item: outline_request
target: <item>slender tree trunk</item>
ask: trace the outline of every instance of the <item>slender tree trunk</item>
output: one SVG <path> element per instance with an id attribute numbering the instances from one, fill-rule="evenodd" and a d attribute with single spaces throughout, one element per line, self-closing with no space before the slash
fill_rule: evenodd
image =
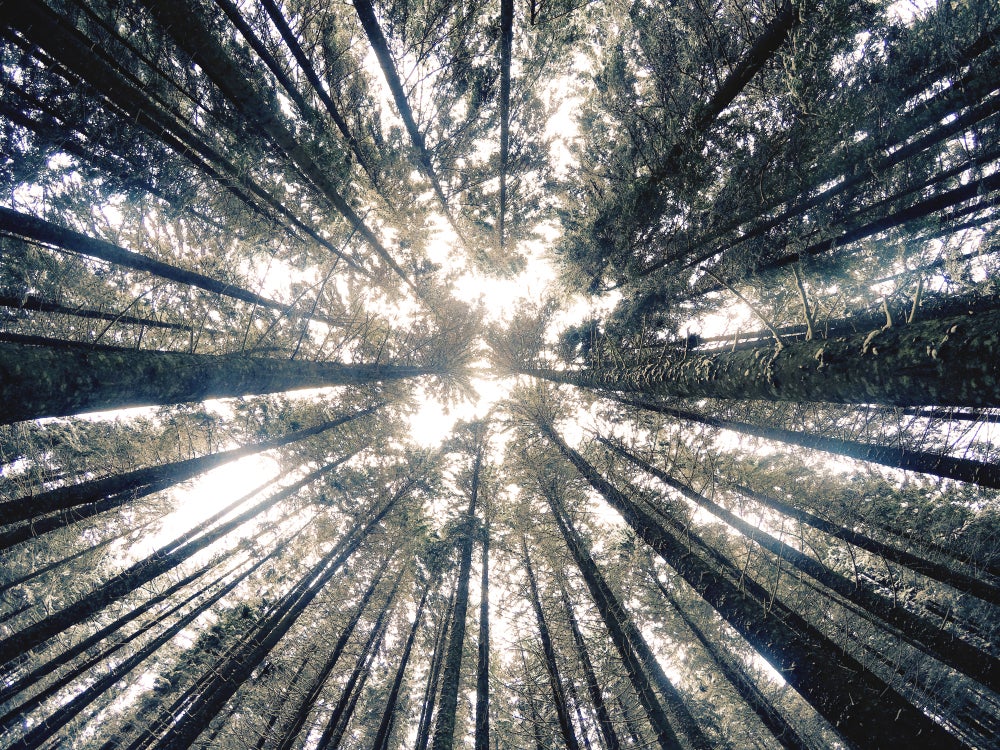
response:
<path id="1" fill-rule="evenodd" d="M 110 604 L 126 596 L 137 588 L 172 569 L 241 525 L 273 507 L 279 502 L 294 495 L 300 489 L 345 461 L 349 456 L 345 457 L 311 473 L 301 480 L 259 503 L 225 523 L 221 524 L 213 531 L 178 547 L 171 543 L 99 586 L 84 598 L 0 641 L 0 665 L 29 652 L 53 636 L 81 622 Z"/>
<path id="2" fill-rule="evenodd" d="M 567 675 L 565 682 L 568 695 L 569 701 L 573 708 L 576 716 L 577 722 L 583 743 L 583 750 L 592 750 L 592 746 L 587 727 L 581 707 L 579 698 L 572 675 Z"/>
<path id="3" fill-rule="evenodd" d="M 490 527 L 486 523 L 483 529 L 481 575 L 477 677 L 475 734 L 474 743 L 475 750 L 490 750 L 489 741 L 490 726 L 489 713 L 490 632 L 489 623 L 489 561 Z"/>
<path id="4" fill-rule="evenodd" d="M 464 648 L 473 544 L 473 533 L 482 459 L 482 447 L 478 446 L 475 454 L 469 506 L 466 515 L 464 536 L 460 543 L 460 563 L 456 597 L 453 614 L 450 638 L 445 662 L 439 709 L 435 726 L 432 750 L 452 750 L 455 730 L 461 667 Z"/>
<path id="5" fill-rule="evenodd" d="M 431 729 L 441 670 L 445 659 L 445 655 L 458 587 L 458 580 L 456 576 L 440 625 L 433 652 L 426 686 L 422 703 L 415 750 L 426 750 L 430 740 Z"/>
<path id="6" fill-rule="evenodd" d="M 251 74 L 251 70 L 236 63 L 219 43 L 201 7 L 193 0 L 179 0 L 166 4 L 148 0 L 143 0 L 143 5 L 182 49 L 186 51 L 203 69 L 205 73 L 248 120 L 263 131 L 282 150 L 301 173 L 353 228 L 402 281 L 412 286 L 411 280 L 391 256 L 380 240 L 342 195 L 327 173 L 316 161 L 291 130 L 279 117 L 276 105 L 265 98 L 262 93 L 271 89 Z M 357 270 L 362 270 L 351 259 L 337 252 L 339 256 Z"/>
<path id="7" fill-rule="evenodd" d="M 259 564 L 250 568 L 163 632 L 138 651 L 116 665 L 68 702 L 59 708 L 17 742 L 9 746 L 9 750 L 29 750 L 39 747 L 101 695 L 141 664 L 163 645 L 171 640 L 182 630 L 189 625 L 206 610 L 230 592 L 264 561 L 263 557 Z"/>
<path id="8" fill-rule="evenodd" d="M 281 715 L 282 711 L 282 706 L 274 706 L 271 711 L 267 723 L 261 732 L 253 750 L 264 750 Z M 310 661 L 310 656 L 308 655 L 301 659 L 299 666 L 296 670 L 287 686 L 286 693 L 291 695 L 297 688 L 300 680 L 304 672 Z"/>
<path id="9" fill-rule="evenodd" d="M 105 409 L 118 409 L 134 406 L 185 403 L 225 397 L 282 392 L 302 388 L 373 383 L 431 374 L 431 370 L 417 367 L 384 365 L 363 365 L 266 359 L 245 356 L 194 354 L 109 348 L 87 349 L 0 343 L 0 424 L 52 416 L 64 416 Z"/>
<path id="10" fill-rule="evenodd" d="M 853 582 L 814 559 L 785 544 L 771 535 L 753 526 L 670 475 L 629 452 L 614 442 L 601 438 L 603 444 L 644 471 L 650 474 L 729 525 L 747 538 L 861 608 L 866 614 L 866 619 L 877 626 L 885 627 L 908 643 L 968 676 L 981 682 L 995 691 L 1000 690 L 1000 660 L 960 639 L 943 628 L 944 623 L 933 623 L 864 586 L 860 581 Z"/>
<path id="11" fill-rule="evenodd" d="M 84 319 L 109 321 L 115 323 L 134 325 L 171 330 L 192 331 L 194 326 L 189 325 L 127 315 L 123 313 L 106 312 L 79 307 L 72 307 L 45 300 L 34 295 L 29 294 L 22 296 L 0 295 L 0 307 L 33 312 L 42 312 L 55 313 Z M 0 206 L 0 211 L 7 211 Z"/>
<path id="12" fill-rule="evenodd" d="M 355 706 L 370 672 L 370 667 L 380 647 L 387 625 L 387 618 L 401 578 L 397 576 L 396 583 L 387 599 L 357 660 L 356 665 L 342 691 L 341 696 L 328 721 L 325 729 L 317 744 L 318 750 L 334 749 L 339 748 L 341 739 L 350 721 Z"/>
<path id="13" fill-rule="evenodd" d="M 417 607 L 414 619 L 405 642 L 398 667 L 386 702 L 386 706 L 372 745 L 373 750 L 388 750 L 389 741 L 394 721 L 398 698 L 416 635 L 420 625 L 425 604 L 434 582 L 428 581 Z"/>
<path id="14" fill-rule="evenodd" d="M 769 440 L 777 441 L 904 470 L 915 471 L 954 480 L 975 483 L 985 487 L 1000 488 L 1000 468 L 996 464 L 972 459 L 960 458 L 929 452 L 829 437 L 779 428 L 763 426 L 745 422 L 722 419 L 647 401 L 619 398 L 615 398 L 621 403 L 688 421 L 693 421 L 721 429 L 727 429 Z"/>
<path id="15" fill-rule="evenodd" d="M 747 703 L 782 746 L 788 750 L 809 750 L 809 746 L 790 722 L 760 689 L 738 660 L 727 655 L 719 645 L 711 641 L 702 630 L 680 605 L 658 578 L 652 567 L 648 573 L 661 593 L 695 636 L 706 652 L 743 700 Z"/>
<path id="16" fill-rule="evenodd" d="M 623 663 L 627 675 L 636 693 L 656 736 L 656 741 L 663 750 L 679 750 L 682 746 L 655 692 L 644 667 L 644 662 L 655 661 L 655 657 L 640 633 L 602 575 L 565 513 L 554 488 L 545 488 L 544 494 L 565 541 L 582 574 Z"/>
<path id="17" fill-rule="evenodd" d="M 113 495 L 136 493 L 136 498 L 177 484 L 231 462 L 265 451 L 284 446 L 322 433 L 373 413 L 381 406 L 373 406 L 357 412 L 254 444 L 185 460 L 149 467 L 63 487 L 0 503 L 0 520 L 5 523 L 21 521 L 103 500 Z"/>
<path id="18" fill-rule="evenodd" d="M 362 615 L 382 578 L 390 560 L 387 555 L 373 577 L 369 586 L 337 641 L 327 660 L 311 681 L 310 686 L 301 700 L 293 718 L 282 730 L 279 742 L 275 746 L 275 750 L 289 750 L 293 747 L 296 738 L 307 720 L 329 677 L 339 660 L 350 638 L 360 621 Z"/>
<path id="19" fill-rule="evenodd" d="M 540 601 L 537 586 L 528 551 L 526 542 L 522 537 L 522 553 L 528 578 L 531 601 L 535 614 L 547 672 L 558 722 L 567 750 L 579 750 L 579 746 L 572 723 L 565 694 L 560 678 L 554 650 Z"/>
<path id="20" fill-rule="evenodd" d="M 554 381 L 605 391 L 692 398 L 753 399 L 802 402 L 869 403 L 897 406 L 920 405 L 990 407 L 1000 406 L 1000 310 L 970 316 L 934 320 L 833 339 L 796 342 L 786 346 L 734 352 L 691 353 L 683 360 L 640 366 L 611 366 L 572 371 L 516 367 L 521 373 Z"/>
<path id="21" fill-rule="evenodd" d="M 116 265 L 145 272 L 177 283 L 194 287 L 269 309 L 285 312 L 292 312 L 291 308 L 287 305 L 267 299 L 248 290 L 132 252 L 106 241 L 94 238 L 33 216 L 0 206 L 0 230 L 86 256 L 103 260 Z M 39 303 L 38 310 L 43 306 Z"/>
<path id="22" fill-rule="evenodd" d="M 940 748 L 960 748 L 962 744 L 799 615 L 773 599 L 763 587 L 732 569 L 728 578 L 717 559 L 714 565 L 693 552 L 690 540 L 695 538 L 688 529 L 686 539 L 668 530 L 608 482 L 582 456 L 564 443 L 548 425 L 538 424 L 545 435 L 603 497 L 623 516 L 636 533 L 670 565 L 793 686 L 796 690 L 848 740 L 862 746 L 926 745 L 930 742 Z"/>
<path id="23" fill-rule="evenodd" d="M 620 750 L 621 746 L 592 663 L 586 643 L 578 624 L 567 591 L 562 587 L 561 595 L 566 615 L 572 634 L 578 657 L 581 663 L 589 696 L 597 716 L 598 724 L 606 750 Z"/>
<path id="24" fill-rule="evenodd" d="M 503 253 L 505 242 L 507 195 L 507 173 L 509 153 L 510 107 L 511 67 L 513 36 L 514 0 L 500 0 L 500 94 L 499 107 L 500 129 L 500 157 L 499 174 L 500 186 L 499 197 L 498 230 L 499 250 Z"/>
<path id="25" fill-rule="evenodd" d="M 376 526 L 392 509 L 398 498 L 393 497 L 365 523 L 356 522 L 338 544 L 326 555 L 310 575 L 302 579 L 307 586 L 286 599 L 286 605 L 279 608 L 260 625 L 256 637 L 247 640 L 242 648 L 236 650 L 217 671 L 211 684 L 188 705 L 184 712 L 157 744 L 163 750 L 181 750 L 189 746 L 262 661 L 297 620 L 304 610 L 344 563 L 358 548 Z"/>

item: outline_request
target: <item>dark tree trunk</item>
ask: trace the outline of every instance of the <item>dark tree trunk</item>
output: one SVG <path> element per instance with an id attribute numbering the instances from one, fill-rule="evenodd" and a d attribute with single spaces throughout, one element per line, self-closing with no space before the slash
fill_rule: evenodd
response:
<path id="1" fill-rule="evenodd" d="M 509 155 L 510 109 L 511 65 L 513 36 L 514 0 L 500 0 L 500 94 L 499 103 L 500 137 L 499 178 L 500 182 L 498 224 L 498 242 L 500 251 L 503 252 L 505 243 L 507 190 L 507 171 Z"/>
<path id="2" fill-rule="evenodd" d="M 526 542 L 522 538 L 522 553 L 529 584 L 532 605 L 535 614 L 553 701 L 560 730 L 567 750 L 579 750 L 579 745 L 573 727 L 568 705 L 556 662 L 556 656 L 542 608 Z"/>
<path id="3" fill-rule="evenodd" d="M 31 731 L 26 734 L 17 742 L 9 746 L 9 750 L 31 750 L 39 747 L 101 695 L 142 663 L 164 644 L 168 642 L 210 607 L 229 593 L 268 558 L 262 558 L 260 562 L 250 568 L 140 649 L 116 665 L 65 704 L 47 717 Z"/>
<path id="4" fill-rule="evenodd" d="M 417 607 L 414 620 L 408 634 L 386 703 L 385 709 L 374 739 L 372 745 L 373 750 L 388 750 L 388 745 L 394 721 L 398 698 L 417 632 L 420 626 L 423 610 L 434 581 L 429 581 L 425 588 Z"/>
<path id="5" fill-rule="evenodd" d="M 1000 467 L 993 463 L 909 449 L 828 437 L 802 432 L 713 417 L 653 402 L 628 399 L 615 399 L 624 404 L 668 415 L 678 419 L 697 422 L 721 429 L 727 429 L 762 438 L 835 454 L 904 470 L 915 471 L 945 478 L 975 483 L 985 487 L 1000 488 Z M 993 596 L 1000 595 L 998 590 Z"/>
<path id="6" fill-rule="evenodd" d="M 275 106 L 262 95 L 270 88 L 262 81 L 255 80 L 248 68 L 239 66 L 218 42 L 202 9 L 194 0 L 179 0 L 166 4 L 145 0 L 143 4 L 179 46 L 192 57 L 235 107 L 252 123 L 263 131 L 282 150 L 310 184 L 318 190 L 387 265 L 407 284 L 411 283 L 405 272 L 391 256 L 378 238 L 346 200 L 324 170 L 279 117 Z M 357 270 L 361 270 L 353 261 L 338 252 L 339 256 Z"/>
<path id="7" fill-rule="evenodd" d="M 349 557 L 357 550 L 368 535 L 393 507 L 398 498 L 393 497 L 365 523 L 356 522 L 343 538 L 321 561 L 311 574 L 304 578 L 285 600 L 256 630 L 256 636 L 245 641 L 242 647 L 229 654 L 226 660 L 214 673 L 211 682 L 186 708 L 185 712 L 169 729 L 157 745 L 164 750 L 181 750 L 188 747 L 207 726 L 210 721 L 239 688 L 291 627 L 309 604 Z"/>
<path id="8" fill-rule="evenodd" d="M 675 732 L 651 684 L 645 668 L 646 663 L 655 661 L 655 656 L 604 578 L 566 515 L 555 489 L 551 488 L 543 492 L 565 541 L 581 572 L 622 661 L 627 675 L 646 713 L 648 719 L 656 735 L 657 742 L 663 750 L 678 750 L 683 747 Z"/>
<path id="9" fill-rule="evenodd" d="M 598 724 L 606 750 L 620 750 L 621 745 L 618 738 L 590 657 L 586 642 L 580 629 L 573 611 L 572 604 L 566 591 L 562 588 L 561 595 L 566 615 L 572 634 L 578 657 L 581 663 L 590 700 L 597 716 Z"/>
<path id="10" fill-rule="evenodd" d="M 334 647 L 326 661 L 311 681 L 310 686 L 301 700 L 292 719 L 282 730 L 279 742 L 275 746 L 275 750 L 289 750 L 293 747 L 296 738 L 307 721 L 308 717 L 345 648 L 350 638 L 360 621 L 361 617 L 383 576 L 390 557 L 386 557 L 379 568 L 345 628 L 340 635 Z"/>
<path id="11" fill-rule="evenodd" d="M 356 385 L 408 378 L 432 373 L 426 368 L 385 365 L 347 365 L 336 363 L 263 359 L 245 356 L 194 354 L 109 348 L 91 349 L 0 343 L 0 424 L 52 416 L 65 416 L 91 411 L 149 405 L 186 403 L 214 398 L 282 392 L 302 388 L 341 385 Z"/>
<path id="12" fill-rule="evenodd" d="M 652 475 L 768 551 L 861 608 L 869 622 L 878 626 L 885 627 L 908 643 L 994 690 L 1000 690 L 1000 660 L 960 639 L 943 628 L 944 623 L 933 623 L 873 591 L 861 582 L 854 582 L 743 520 L 663 471 L 627 451 L 612 441 L 601 439 L 602 443 L 644 471 Z"/>
<path id="13" fill-rule="evenodd" d="M 106 241 L 94 238 L 33 216 L 0 206 L 0 230 L 86 256 L 103 260 L 116 265 L 145 272 L 172 281 L 236 299 L 262 307 L 288 313 L 292 312 L 291 308 L 284 304 L 266 299 L 248 290 L 132 252 Z"/>
<path id="14" fill-rule="evenodd" d="M 0 641 L 0 665 L 30 651 L 53 636 L 77 624 L 162 574 L 176 567 L 244 523 L 275 506 L 280 501 L 292 496 L 303 487 L 347 460 L 347 456 L 312 473 L 298 482 L 268 498 L 210 532 L 181 546 L 171 543 L 102 584 L 84 598 Z"/>
<path id="15" fill-rule="evenodd" d="M 230 450 L 170 463 L 149 467 L 63 487 L 5 502 L 0 503 L 0 522 L 9 523 L 30 519 L 49 513 L 68 510 L 85 504 L 96 503 L 113 495 L 135 493 L 136 498 L 179 483 L 236 460 L 290 444 L 322 433 L 378 411 L 378 405 L 360 411 L 254 444 Z"/>
<path id="16" fill-rule="evenodd" d="M 24 296 L 16 296 L 0 295 L 0 307 L 33 312 L 46 312 L 93 320 L 101 320 L 130 325 L 135 325 L 170 330 L 193 331 L 194 327 L 189 325 L 127 315 L 123 313 L 106 312 L 79 307 L 72 307 L 45 300 L 33 295 L 29 294 Z M 6 211 L 0 206 L 0 211 Z"/>
<path id="17" fill-rule="evenodd" d="M 870 403 L 894 406 L 914 405 L 996 407 L 1000 404 L 1000 310 L 968 316 L 922 322 L 833 339 L 791 343 L 786 346 L 735 352 L 691 353 L 682 360 L 639 366 L 612 366 L 571 371 L 516 367 L 523 374 L 602 391 L 637 393 L 686 398 L 754 399 L 801 402 Z"/>
<path id="18" fill-rule="evenodd" d="M 462 657 L 464 648 L 475 522 L 475 514 L 478 495 L 483 448 L 478 446 L 474 461 L 470 501 L 466 515 L 464 535 L 460 543 L 460 562 L 456 596 L 452 619 L 451 632 L 444 668 L 442 689 L 432 746 L 432 750 L 452 750 L 454 738 Z"/>
<path id="19" fill-rule="evenodd" d="M 421 712 L 415 746 L 415 750 L 426 750 L 430 740 L 431 729 L 441 670 L 445 659 L 445 655 L 458 587 L 458 581 L 456 577 L 444 612 L 442 616 L 432 655 L 427 682 L 421 707 Z"/>
<path id="20" fill-rule="evenodd" d="M 726 572 L 717 558 L 713 563 L 693 553 L 691 541 L 696 538 L 688 528 L 685 538 L 666 528 L 603 478 L 582 456 L 563 442 L 550 426 L 539 425 L 543 432 L 584 477 L 624 518 L 640 538 L 648 544 L 675 570 L 788 681 L 817 711 L 831 722 L 846 739 L 861 746 L 915 746 L 930 743 L 939 748 L 959 748 L 963 745 L 908 701 L 796 613 L 774 599 L 764 588 L 734 569 Z"/>
<path id="21" fill-rule="evenodd" d="M 370 668 L 379 649 L 387 626 L 387 618 L 401 578 L 397 576 L 396 582 L 386 601 L 358 658 L 355 667 L 343 689 L 339 700 L 327 722 L 325 729 L 317 744 L 319 750 L 339 748 L 341 739 L 349 723 L 358 699 L 370 674 Z"/>
<path id="22" fill-rule="evenodd" d="M 481 575 L 477 677 L 475 735 L 474 746 L 475 750 L 490 750 L 489 741 L 490 726 L 489 715 L 490 630 L 489 625 L 489 561 L 490 529 L 487 523 L 483 529 Z"/>
<path id="23" fill-rule="evenodd" d="M 809 750 L 809 746 L 790 722 L 760 689 L 738 660 L 727 655 L 721 646 L 711 641 L 702 630 L 680 605 L 658 578 L 655 571 L 651 569 L 649 574 L 659 590 L 691 631 L 723 675 L 732 685 L 743 700 L 747 703 L 782 746 L 788 750 Z"/>

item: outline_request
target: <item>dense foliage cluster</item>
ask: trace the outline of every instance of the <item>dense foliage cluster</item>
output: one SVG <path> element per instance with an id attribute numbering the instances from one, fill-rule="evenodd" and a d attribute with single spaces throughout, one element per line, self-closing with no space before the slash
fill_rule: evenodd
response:
<path id="1" fill-rule="evenodd" d="M 0 0 L 0 745 L 11 748 L 433 749 L 991 748 L 1000 734 L 1000 288 L 1000 147 L 1000 6 L 989 0 L 715 0 L 496 0 Z M 436 410 L 452 415 L 445 437 L 433 436 Z M 506 288 L 534 292 L 501 304 Z"/>

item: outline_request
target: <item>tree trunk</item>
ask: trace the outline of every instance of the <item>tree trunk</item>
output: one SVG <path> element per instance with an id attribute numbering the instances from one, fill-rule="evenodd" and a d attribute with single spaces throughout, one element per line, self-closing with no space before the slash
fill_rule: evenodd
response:
<path id="1" fill-rule="evenodd" d="M 172 486 L 236 460 L 290 444 L 319 434 L 375 412 L 381 406 L 373 406 L 363 410 L 280 436 L 234 449 L 189 459 L 145 468 L 58 488 L 6 502 L 0 503 L 0 522 L 9 523 L 31 519 L 49 513 L 66 510 L 105 499 L 115 494 L 137 492 L 137 497 Z"/>
<path id="2" fill-rule="evenodd" d="M 183 403 L 215 398 L 282 392 L 301 388 L 366 384 L 430 374 L 432 370 L 418 367 L 385 365 L 363 365 L 264 359 L 245 356 L 194 354 L 109 348 L 87 349 L 0 343 L 0 424 L 52 416 L 66 416 L 85 412 L 136 406 Z"/>
<path id="3" fill-rule="evenodd" d="M 461 551 L 456 600 L 454 605 L 450 639 L 444 669 L 439 710 L 435 726 L 432 750 L 452 750 L 454 739 L 458 693 L 464 647 L 473 544 L 473 533 L 482 459 L 482 447 L 478 446 L 474 462 L 470 501 L 466 515 L 464 536 L 460 544 Z"/>
<path id="4" fill-rule="evenodd" d="M 536 582 L 529 555 L 526 541 L 522 538 L 522 552 L 529 584 L 532 605 L 536 618 L 554 705 L 560 729 L 567 750 L 579 750 L 579 745 L 573 727 L 564 690 L 560 680 L 556 657 L 540 601 Z"/>
<path id="5" fill-rule="evenodd" d="M 381 645 L 387 625 L 387 617 L 398 589 L 400 574 L 382 609 L 358 658 L 355 667 L 343 689 L 339 700 L 328 720 L 326 727 L 317 744 L 318 750 L 334 749 L 339 748 L 341 739 L 350 721 L 355 706 L 370 673 L 370 668 Z"/>
<path id="6" fill-rule="evenodd" d="M 498 221 L 498 243 L 502 254 L 505 243 L 507 188 L 507 171 L 509 155 L 510 109 L 511 67 L 513 36 L 514 0 L 500 0 L 500 86 L 499 109 L 500 131 L 499 177 L 500 183 Z"/>
<path id="7" fill-rule="evenodd" d="M 733 569 L 728 577 L 717 559 L 714 565 L 694 553 L 690 541 L 696 538 L 688 528 L 686 540 L 668 530 L 604 479 L 582 456 L 564 443 L 549 426 L 539 424 L 543 432 L 580 473 L 624 518 L 640 538 L 648 544 L 775 668 L 822 715 L 848 740 L 860 746 L 926 746 L 928 742 L 939 748 L 961 748 L 962 744 L 795 612 L 773 599 L 765 588 Z"/>
<path id="8" fill-rule="evenodd" d="M 602 575 L 567 516 L 554 489 L 547 489 L 543 492 L 562 535 L 582 574 L 623 663 L 628 677 L 655 733 L 658 744 L 664 750 L 679 750 L 683 747 L 673 729 L 644 669 L 644 662 L 655 661 L 655 657 L 642 636 Z M 642 648 L 642 655 L 637 653 Z"/>
<path id="9" fill-rule="evenodd" d="M 1000 407 L 1000 310 L 962 317 L 927 321 L 844 337 L 735 352 L 691 353 L 683 360 L 634 367 L 618 365 L 572 371 L 514 367 L 520 373 L 602 391 L 637 393 L 686 398 L 754 399 L 801 402 L 870 403 L 894 406 L 949 406 Z"/>
<path id="10" fill-rule="evenodd" d="M 350 455 L 325 466 L 240 514 L 209 533 L 178 547 L 171 542 L 99 586 L 84 598 L 0 641 L 0 665 L 30 651 L 53 636 L 79 623 L 110 604 L 126 596 L 137 588 L 179 565 L 244 523 L 269 510 L 282 500 L 292 496 L 300 489 L 345 461 Z"/>
<path id="11" fill-rule="evenodd" d="M 489 671 L 490 667 L 489 608 L 489 557 L 490 529 L 488 523 L 483 530 L 481 577 L 478 650 L 475 735 L 474 750 L 490 750 L 489 741 L 490 724 L 489 719 Z"/>
<path id="12" fill-rule="evenodd" d="M 170 330 L 193 331 L 194 327 L 189 325 L 127 315 L 123 313 L 106 312 L 79 307 L 72 307 L 45 300 L 30 294 L 22 296 L 0 295 L 0 307 L 17 310 L 54 313 L 90 320 L 101 320 L 117 323 Z M 0 219 L 2 219 L 2 211 L 7 211 L 0 206 Z"/>
<path id="13" fill-rule="evenodd" d="M 398 698 L 417 632 L 420 626 L 423 610 L 434 581 L 429 581 L 425 588 L 417 607 L 414 619 L 405 642 L 398 667 L 386 703 L 386 707 L 372 744 L 372 750 L 388 750 L 388 745 L 394 721 Z"/>
<path id="14" fill-rule="evenodd" d="M 829 437 L 791 430 L 717 418 L 652 402 L 623 399 L 615 399 L 621 403 L 722 429 L 727 429 L 769 440 L 777 441 L 904 470 L 914 471 L 965 482 L 969 482 L 992 488 L 1000 488 L 1000 467 L 993 463 L 909 449 Z"/>
<path id="15" fill-rule="evenodd" d="M 458 588 L 458 580 L 456 576 L 439 628 L 432 655 L 427 682 L 421 707 L 421 712 L 415 746 L 415 750 L 426 750 L 429 743 L 433 716 L 441 670 L 445 657 L 446 646 Z"/>
<path id="16" fill-rule="evenodd" d="M 657 587 L 694 635 L 723 675 L 771 732 L 776 740 L 787 750 L 809 750 L 809 746 L 794 727 L 760 689 L 739 661 L 727 655 L 720 646 L 712 642 L 680 605 L 659 579 L 654 570 L 650 569 L 649 574 Z"/>
<path id="17" fill-rule="evenodd" d="M 293 747 L 296 738 L 307 720 L 329 677 L 336 665 L 351 636 L 355 630 L 366 607 L 381 581 L 390 558 L 386 556 L 373 578 L 347 625 L 342 632 L 324 664 L 311 681 L 310 687 L 300 701 L 294 716 L 282 729 L 279 742 L 275 746 L 275 750 L 289 750 Z"/>
<path id="18" fill-rule="evenodd" d="M 861 581 L 853 582 L 819 562 L 782 542 L 771 535 L 753 526 L 670 475 L 627 451 L 615 443 L 602 438 L 601 442 L 642 470 L 654 476 L 749 539 L 859 607 L 865 612 L 867 621 L 875 625 L 884 627 L 915 647 L 996 691 L 1000 689 L 1000 660 L 960 639 L 943 628 L 944 623 L 933 623 L 869 589 Z"/>
<path id="19" fill-rule="evenodd" d="M 586 643 L 578 624 L 568 595 L 563 587 L 561 594 L 567 620 L 570 626 L 577 653 L 583 668 L 585 682 L 591 702 L 595 710 L 604 744 L 606 750 L 620 750 L 621 746 L 618 738 L 590 657 Z"/>
<path id="20" fill-rule="evenodd" d="M 213 681 L 187 707 L 183 714 L 160 740 L 157 746 L 163 750 L 181 750 L 187 748 L 207 726 L 209 722 L 245 681 L 291 627 L 308 605 L 351 555 L 357 550 L 368 535 L 393 507 L 398 498 L 394 496 L 364 524 L 357 521 L 341 540 L 301 582 L 307 585 L 287 598 L 284 606 L 280 606 L 257 627 L 256 636 L 247 640 L 242 647 L 231 654 L 215 673 Z"/>

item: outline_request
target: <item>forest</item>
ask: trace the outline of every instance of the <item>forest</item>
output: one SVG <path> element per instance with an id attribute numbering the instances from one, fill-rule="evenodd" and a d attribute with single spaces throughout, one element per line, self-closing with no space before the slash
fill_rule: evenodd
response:
<path id="1" fill-rule="evenodd" d="M 0 0 L 0 748 L 272 750 L 763 750 L 999 748 L 1000 715 L 1000 3 L 978 0 Z"/>

